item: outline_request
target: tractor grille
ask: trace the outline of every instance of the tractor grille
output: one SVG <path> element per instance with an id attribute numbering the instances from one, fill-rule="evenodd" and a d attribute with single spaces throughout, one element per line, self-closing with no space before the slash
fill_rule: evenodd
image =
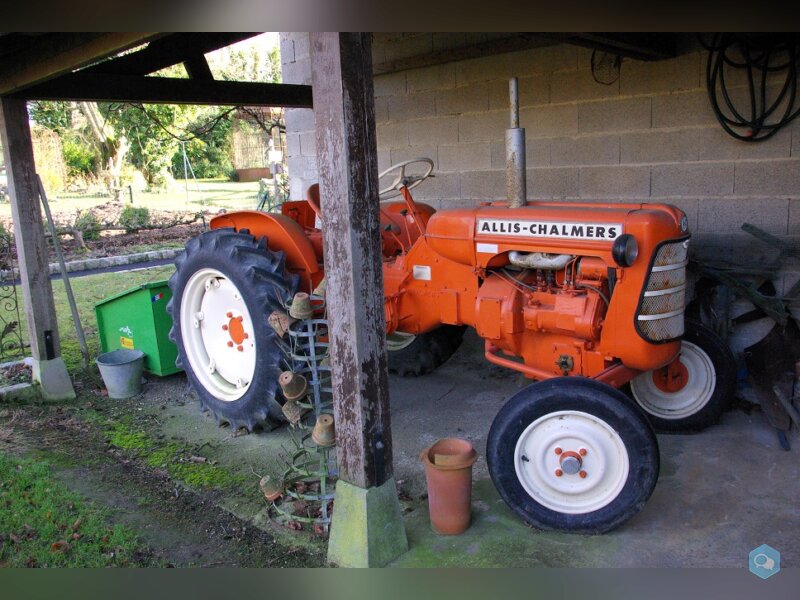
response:
<path id="1" fill-rule="evenodd" d="M 686 266 L 688 261 L 689 238 L 675 242 L 671 242 L 661 245 L 656 254 L 640 305 L 637 317 L 638 330 L 645 339 L 654 342 L 668 341 L 682 336 L 684 332 L 684 315 L 686 279 Z"/>

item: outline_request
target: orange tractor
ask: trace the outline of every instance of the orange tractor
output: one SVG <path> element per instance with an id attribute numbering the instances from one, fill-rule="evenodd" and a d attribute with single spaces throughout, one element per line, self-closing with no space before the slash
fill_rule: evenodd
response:
<path id="1" fill-rule="evenodd" d="M 485 202 L 475 207 L 438 211 L 413 199 L 411 191 L 433 173 L 431 159 L 416 159 L 393 166 L 381 175 L 395 178 L 382 192 L 380 209 L 388 359 L 391 372 L 420 376 L 440 366 L 457 350 L 467 325 L 485 340 L 485 358 L 537 381 L 511 397 L 493 421 L 488 437 L 487 459 L 491 477 L 501 496 L 526 522 L 540 528 L 596 533 L 614 528 L 639 511 L 654 490 L 659 468 L 659 451 L 653 428 L 671 431 L 698 430 L 716 421 L 730 400 L 735 373 L 733 358 L 722 340 L 701 324 L 684 320 L 689 235 L 687 217 L 677 208 L 664 204 L 625 203 L 527 202 L 518 188 L 508 202 Z M 203 405 L 232 426 L 251 428 L 260 421 L 279 416 L 283 399 L 276 379 L 288 367 L 281 352 L 287 320 L 280 321 L 296 291 L 311 292 L 324 283 L 322 214 L 316 185 L 311 187 L 306 201 L 284 202 L 280 214 L 249 211 L 223 214 L 213 219 L 210 230 L 189 241 L 171 279 L 173 334 L 180 360 Z M 509 143 L 510 180 L 520 172 L 520 147 Z"/>

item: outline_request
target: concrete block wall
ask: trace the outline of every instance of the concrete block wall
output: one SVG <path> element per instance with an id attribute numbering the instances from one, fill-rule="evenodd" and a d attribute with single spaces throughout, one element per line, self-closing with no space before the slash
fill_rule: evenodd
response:
<path id="1" fill-rule="evenodd" d="M 508 123 L 508 77 L 519 76 L 521 124 L 526 130 L 529 199 L 670 202 L 685 210 L 697 242 L 725 247 L 734 239 L 746 247 L 753 240 L 739 231 L 742 222 L 750 222 L 777 236 L 800 236 L 800 118 L 766 142 L 750 144 L 726 136 L 711 111 L 705 87 L 705 52 L 692 47 L 675 59 L 649 63 L 623 58 L 619 79 L 609 86 L 594 82 L 590 67 L 591 50 L 567 45 L 557 45 L 375 76 L 376 121 L 380 169 L 413 156 L 429 156 L 436 164 L 436 178 L 419 186 L 414 196 L 439 208 L 472 205 L 477 201 L 504 198 L 504 136 Z M 314 124 L 312 111 L 287 111 L 289 163 L 293 197 L 302 198 L 306 186 L 316 178 L 312 142 L 302 143 Z M 374 34 L 374 62 L 391 61 L 453 44 L 456 34 Z M 284 81 L 307 83 L 310 79 L 307 33 L 282 34 Z M 489 34 L 467 34 L 483 42 Z"/>

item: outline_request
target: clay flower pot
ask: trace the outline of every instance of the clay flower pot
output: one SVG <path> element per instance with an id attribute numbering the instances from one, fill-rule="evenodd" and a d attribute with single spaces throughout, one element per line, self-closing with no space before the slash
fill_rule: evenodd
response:
<path id="1" fill-rule="evenodd" d="M 259 487 L 267 500 L 271 502 L 277 500 L 283 493 L 283 485 L 280 481 L 273 479 L 269 476 L 263 476 L 259 483 Z"/>
<path id="2" fill-rule="evenodd" d="M 457 535 L 469 528 L 471 507 L 472 467 L 477 458 L 477 452 L 469 441 L 456 438 L 446 438 L 438 441 L 421 453 L 420 458 L 425 468 L 428 491 L 428 500 L 431 524 L 434 532 L 444 535 Z"/>
<path id="3" fill-rule="evenodd" d="M 329 447 L 335 445 L 336 439 L 334 420 L 333 416 L 329 414 L 320 415 L 315 424 L 312 431 L 312 439 L 318 446 L 325 447 Z"/>

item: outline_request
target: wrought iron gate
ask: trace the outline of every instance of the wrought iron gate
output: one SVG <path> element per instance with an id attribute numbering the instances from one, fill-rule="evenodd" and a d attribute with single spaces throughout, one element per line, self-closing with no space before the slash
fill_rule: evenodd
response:
<path id="1" fill-rule="evenodd" d="M 24 357 L 26 353 L 26 347 L 22 329 L 22 322 L 18 299 L 17 283 L 18 275 L 16 264 L 15 245 L 13 235 L 4 229 L 0 229 L 0 363 Z"/>

